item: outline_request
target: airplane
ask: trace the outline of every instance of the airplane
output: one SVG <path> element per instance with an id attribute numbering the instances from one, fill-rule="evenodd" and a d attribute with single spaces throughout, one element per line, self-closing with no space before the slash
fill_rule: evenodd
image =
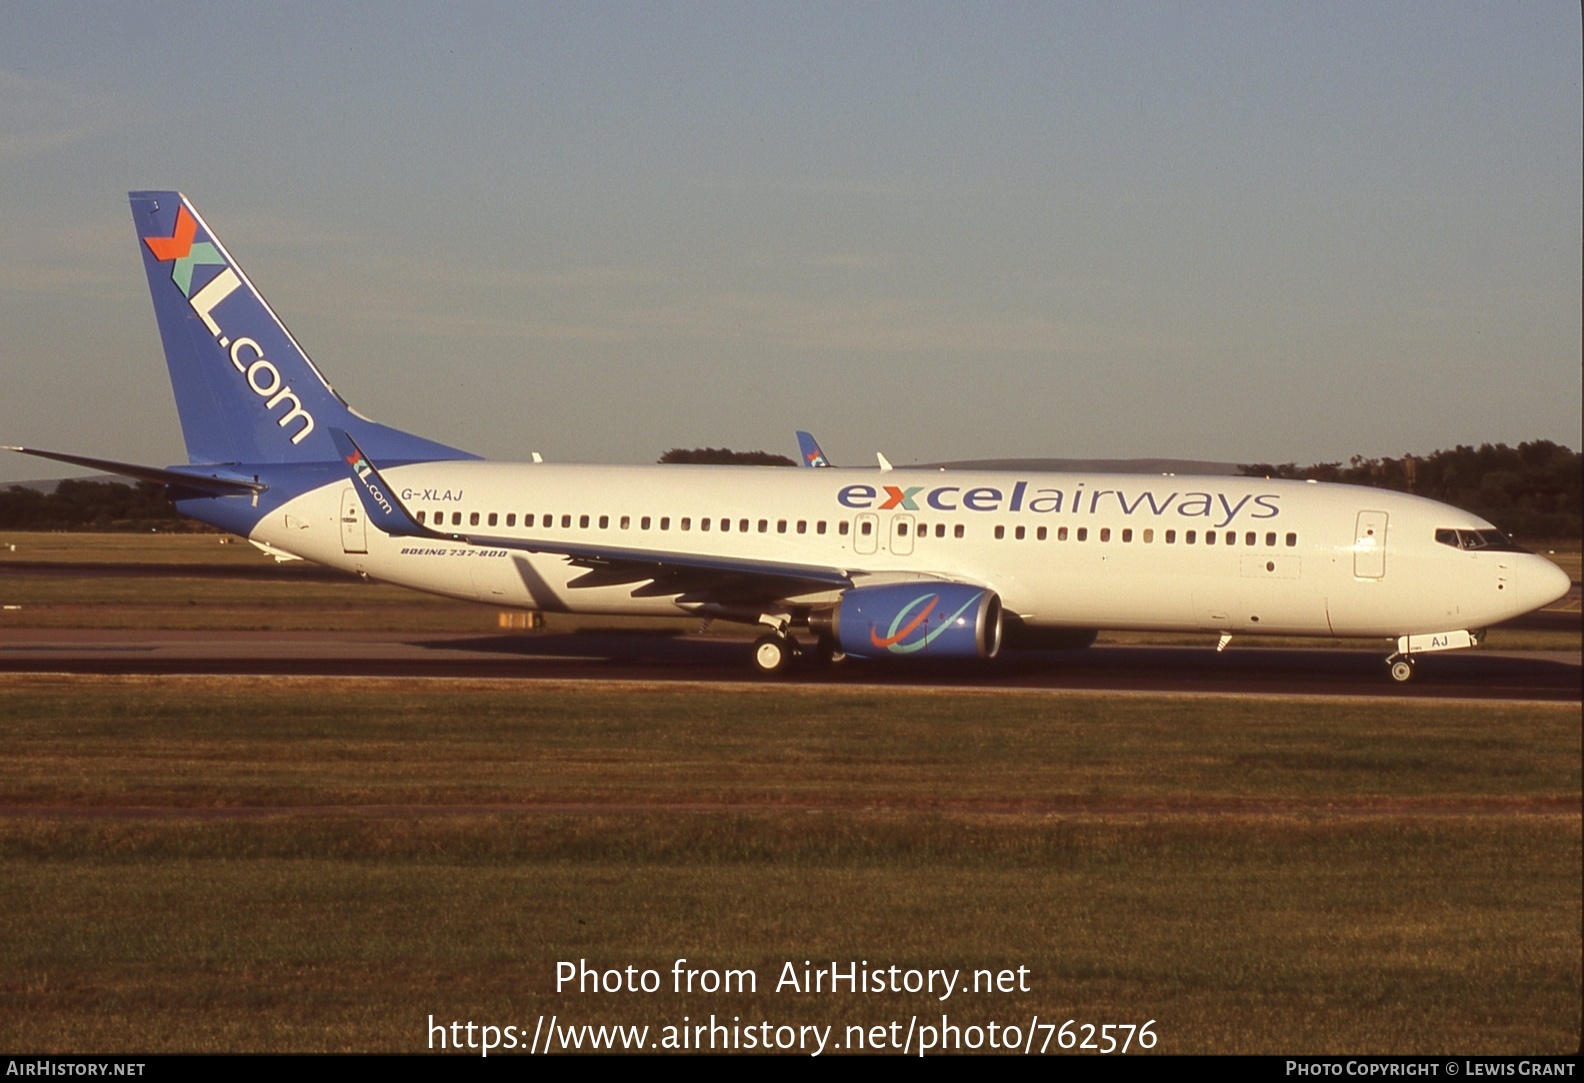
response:
<path id="1" fill-rule="evenodd" d="M 799 444 L 800 452 L 800 465 L 811 468 L 829 468 L 833 466 L 812 434 L 803 430 L 797 430 L 795 434 Z"/>
<path id="2" fill-rule="evenodd" d="M 1475 646 L 1487 627 L 1546 605 L 1570 589 L 1567 575 L 1476 516 L 1430 500 L 1391 491 L 1264 478 L 913 470 L 881 462 L 877 471 L 674 465 L 625 467 L 497 462 L 375 422 L 352 409 L 325 379 L 193 205 L 177 191 L 138 191 L 130 201 L 189 460 L 163 469 L 25 447 L 12 450 L 164 484 L 180 514 L 239 535 L 282 559 L 300 558 L 393 584 L 504 608 L 595 614 L 689 615 L 762 627 L 750 657 L 761 673 L 782 673 L 799 657 L 922 660 L 994 658 L 1002 648 L 1083 646 L 1105 629 L 1215 633 L 1220 650 L 1235 636 L 1379 637 L 1390 641 L 1387 670 L 1395 681 L 1410 680 L 1419 654 Z"/>

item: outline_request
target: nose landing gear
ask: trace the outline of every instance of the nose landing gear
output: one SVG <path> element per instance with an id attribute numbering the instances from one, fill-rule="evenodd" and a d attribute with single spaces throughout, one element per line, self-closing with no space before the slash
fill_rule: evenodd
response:
<path id="1" fill-rule="evenodd" d="M 1406 683 L 1412 679 L 1416 670 L 1415 663 L 1411 656 L 1395 656 L 1388 659 L 1390 676 L 1395 682 Z"/>

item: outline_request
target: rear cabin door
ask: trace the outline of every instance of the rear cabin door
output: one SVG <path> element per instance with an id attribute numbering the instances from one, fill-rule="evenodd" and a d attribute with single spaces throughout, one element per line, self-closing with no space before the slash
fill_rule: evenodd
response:
<path id="1" fill-rule="evenodd" d="M 349 487 L 344 489 L 341 501 L 341 533 L 344 554 L 362 554 L 367 552 L 366 541 L 366 530 L 364 510 L 354 489 Z"/>

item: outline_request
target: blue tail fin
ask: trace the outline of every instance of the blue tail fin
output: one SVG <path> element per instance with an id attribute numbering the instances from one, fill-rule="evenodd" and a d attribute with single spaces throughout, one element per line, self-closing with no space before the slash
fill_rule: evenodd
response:
<path id="1" fill-rule="evenodd" d="M 352 411 L 319 372 L 247 277 L 185 197 L 176 192 L 132 192 L 130 200 L 190 462 L 258 464 L 335 461 L 339 456 L 329 433 L 333 427 L 353 434 L 360 445 L 385 462 L 475 458 L 470 454 L 369 421 Z"/>
<path id="2" fill-rule="evenodd" d="M 799 443 L 802 463 L 804 467 L 819 468 L 826 468 L 832 465 L 819 446 L 812 434 L 806 431 L 798 430 L 796 436 Z"/>

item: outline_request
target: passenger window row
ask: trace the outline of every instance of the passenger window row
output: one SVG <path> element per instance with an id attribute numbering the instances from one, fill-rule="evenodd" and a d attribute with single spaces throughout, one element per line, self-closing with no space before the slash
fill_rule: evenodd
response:
<path id="1" fill-rule="evenodd" d="M 637 520 L 637 530 L 671 531 L 674 522 L 679 531 L 709 531 L 747 533 L 808 534 L 825 535 L 831 530 L 827 520 L 787 520 L 711 518 L 641 516 Z M 515 528 L 518 524 L 518 513 L 445 512 L 437 510 L 431 514 L 421 510 L 415 514 L 419 524 L 431 524 L 437 528 L 448 526 L 478 526 Z M 608 515 L 597 516 L 560 514 L 559 529 L 596 529 L 611 529 L 612 517 Z M 556 514 L 523 513 L 521 520 L 523 529 L 556 529 L 558 525 Z M 621 530 L 633 529 L 633 516 L 624 515 L 617 518 L 617 528 Z M 852 525 L 847 521 L 837 521 L 834 532 L 843 537 L 849 534 Z"/>
<path id="2" fill-rule="evenodd" d="M 677 530 L 726 533 L 805 534 L 827 535 L 831 525 L 825 520 L 747 519 L 678 517 L 675 521 Z M 1014 526 L 1009 533 L 1014 540 L 1089 541 L 1090 527 Z M 472 526 L 516 528 L 518 513 L 488 513 L 451 511 L 448 524 L 453 527 Z M 1204 531 L 1188 530 L 1181 532 L 1181 544 L 1239 546 L 1239 531 Z M 573 529 L 611 529 L 611 516 L 559 515 L 559 529 Z M 948 523 L 917 523 L 911 533 L 920 538 L 937 537 L 965 538 L 965 524 L 953 524 L 948 533 Z M 549 513 L 524 513 L 521 518 L 523 529 L 557 529 L 557 516 Z M 1117 532 L 1121 543 L 1130 544 L 1137 538 L 1144 544 L 1154 544 L 1157 530 L 1126 527 Z M 645 516 L 637 518 L 637 530 L 671 531 L 674 522 L 671 516 Z M 431 517 L 423 510 L 416 513 L 419 524 L 430 522 L 437 528 L 448 525 L 446 511 L 435 511 Z M 1259 531 L 1244 531 L 1241 536 L 1242 547 L 1258 547 L 1262 541 Z M 1178 544 L 1179 531 L 1170 529 L 1159 532 L 1164 545 Z M 1278 532 L 1268 531 L 1263 534 L 1263 548 L 1275 548 L 1278 544 Z M 1113 527 L 1099 527 L 1096 533 L 1101 544 L 1113 541 Z M 835 522 L 835 534 L 847 537 L 852 527 L 848 520 Z M 633 517 L 624 514 L 617 519 L 618 530 L 633 529 Z M 874 520 L 862 519 L 859 524 L 861 536 L 871 536 Z M 993 535 L 998 540 L 1005 540 L 1009 535 L 1006 525 L 995 525 Z M 1287 548 L 1297 547 L 1298 535 L 1289 531 L 1282 540 Z M 900 521 L 894 526 L 898 537 L 909 535 L 909 523 Z"/>
<path id="3" fill-rule="evenodd" d="M 1036 541 L 1046 541 L 1053 534 L 1056 541 L 1067 541 L 1070 537 L 1081 543 L 1089 540 L 1089 527 L 1074 527 L 1070 535 L 1068 526 L 1060 526 L 1051 531 L 1045 525 L 1033 529 L 1020 525 L 1011 529 L 1011 537 L 1015 540 L 1024 540 L 1031 535 Z M 1136 535 L 1143 544 L 1155 543 L 1157 532 L 1152 528 L 1136 529 L 1129 527 L 1118 532 L 1122 544 L 1134 543 Z M 1234 530 L 1220 531 L 1220 544 L 1230 547 L 1239 545 L 1239 532 Z M 1261 536 L 1259 532 L 1247 531 L 1242 534 L 1242 546 L 1247 547 L 1259 547 Z M 1200 543 L 1200 533 L 1195 530 L 1182 531 L 1182 544 L 1191 545 Z M 1178 544 L 1179 532 L 1173 528 L 1160 532 L 1163 544 Z M 1263 534 L 1263 547 L 1274 548 L 1278 546 L 1278 532 L 1268 531 Z M 1097 532 L 1099 541 L 1106 544 L 1113 540 L 1113 528 L 1101 527 Z M 1202 545 L 1217 545 L 1218 531 L 1208 530 L 1202 534 Z M 1287 548 L 1297 547 L 1298 537 L 1296 532 L 1287 532 L 1283 541 Z M 1008 528 L 998 524 L 994 529 L 994 538 L 1002 540 L 1008 537 Z"/>

